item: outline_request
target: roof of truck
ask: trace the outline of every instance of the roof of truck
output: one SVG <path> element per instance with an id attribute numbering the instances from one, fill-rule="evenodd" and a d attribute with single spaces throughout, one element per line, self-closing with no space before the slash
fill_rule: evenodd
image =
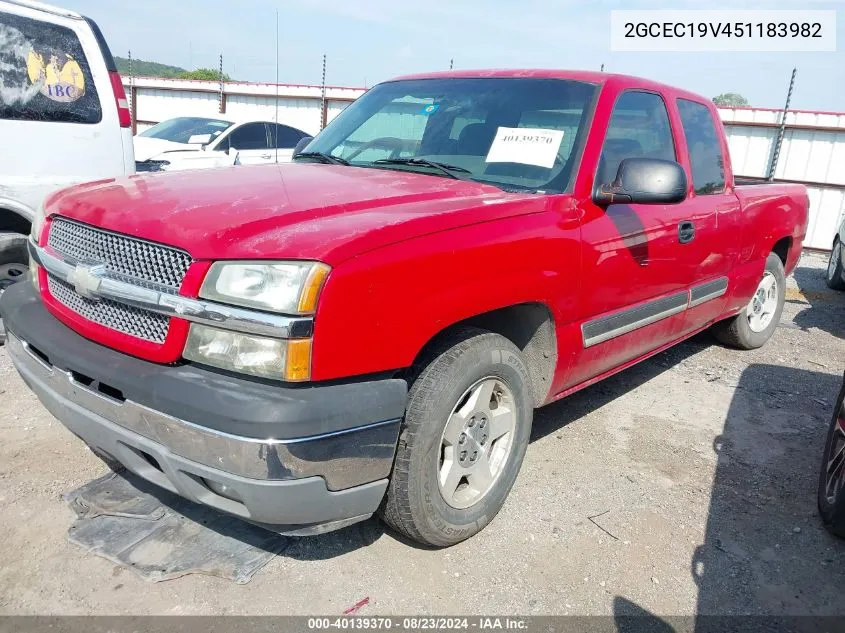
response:
<path id="1" fill-rule="evenodd" d="M 623 84 L 627 87 L 656 91 L 694 98 L 698 100 L 710 101 L 700 95 L 678 88 L 643 78 L 628 75 L 591 71 L 550 69 L 469 69 L 413 74 L 398 77 L 390 81 L 403 80 L 449 78 L 533 78 L 564 79 L 591 83 L 600 85 L 612 82 L 618 82 Z"/>

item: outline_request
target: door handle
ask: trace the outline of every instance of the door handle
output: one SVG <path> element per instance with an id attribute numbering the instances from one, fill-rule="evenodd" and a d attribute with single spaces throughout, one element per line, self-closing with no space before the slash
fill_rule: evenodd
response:
<path id="1" fill-rule="evenodd" d="M 263 159 L 269 159 L 273 157 L 273 155 L 271 154 L 262 154 L 260 157 Z"/>
<path id="2" fill-rule="evenodd" d="M 689 221 L 684 221 L 678 224 L 678 238 L 680 243 L 683 244 L 691 242 L 695 236 L 695 227 L 693 222 Z"/>

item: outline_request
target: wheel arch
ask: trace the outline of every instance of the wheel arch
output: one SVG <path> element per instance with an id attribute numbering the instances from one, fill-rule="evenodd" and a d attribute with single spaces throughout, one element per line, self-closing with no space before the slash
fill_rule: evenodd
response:
<path id="1" fill-rule="evenodd" d="M 27 213 L 16 205 L 8 204 L 8 201 L 0 200 L 0 232 L 12 232 L 29 235 L 31 228 L 31 219 Z"/>
<path id="2" fill-rule="evenodd" d="M 508 339 L 521 350 L 529 371 L 530 387 L 535 407 L 544 404 L 548 398 L 557 364 L 557 339 L 553 315 L 548 306 L 541 302 L 527 302 L 495 309 L 474 315 L 444 327 L 428 340 L 416 355 L 412 368 L 418 368 L 427 361 L 433 350 L 438 347 L 438 343 L 455 330 L 465 327 L 474 327 L 496 333 Z"/>
<path id="3" fill-rule="evenodd" d="M 792 248 L 793 240 L 792 236 L 787 236 L 780 239 L 773 244 L 771 251 L 777 255 L 780 259 L 786 269 L 789 254 Z"/>

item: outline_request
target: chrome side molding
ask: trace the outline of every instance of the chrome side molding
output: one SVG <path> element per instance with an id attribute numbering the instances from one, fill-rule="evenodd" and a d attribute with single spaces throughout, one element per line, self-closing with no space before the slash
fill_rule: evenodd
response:
<path id="1" fill-rule="evenodd" d="M 689 290 L 680 292 L 653 300 L 587 321 L 581 325 L 583 343 L 584 347 L 590 347 L 654 323 L 722 296 L 728 291 L 728 277 L 722 277 L 694 286 Z"/>

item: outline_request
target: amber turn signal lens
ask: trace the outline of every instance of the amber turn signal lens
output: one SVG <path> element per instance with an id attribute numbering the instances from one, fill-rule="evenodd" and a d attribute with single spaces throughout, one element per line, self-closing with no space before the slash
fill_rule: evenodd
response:
<path id="1" fill-rule="evenodd" d="M 310 314 L 316 311 L 317 302 L 321 289 L 330 270 L 329 266 L 319 263 L 315 263 L 306 280 L 299 300 L 298 311 L 301 314 Z"/>
<path id="2" fill-rule="evenodd" d="M 290 381 L 306 381 L 310 379 L 311 371 L 311 359 L 312 339 L 295 339 L 288 342 L 286 362 L 285 380 Z"/>

